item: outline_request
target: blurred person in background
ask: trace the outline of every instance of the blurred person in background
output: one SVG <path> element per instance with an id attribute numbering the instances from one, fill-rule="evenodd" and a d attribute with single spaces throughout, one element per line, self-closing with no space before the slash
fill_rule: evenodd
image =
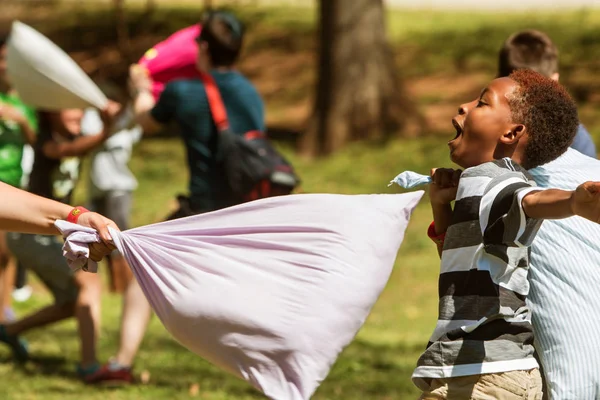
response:
<path id="1" fill-rule="evenodd" d="M 525 30 L 512 34 L 504 43 L 499 54 L 498 77 L 506 77 L 512 72 L 517 69 L 524 68 L 533 70 L 556 81 L 559 81 L 559 53 L 557 48 L 551 40 L 548 35 L 543 32 L 535 30 Z M 580 152 L 590 157 L 596 158 L 597 156 L 595 145 L 591 136 L 584 126 L 580 123 L 579 128 L 571 147 Z"/>
<path id="2" fill-rule="evenodd" d="M 131 103 L 125 90 L 113 83 L 107 83 L 100 85 L 105 94 L 114 103 L 116 114 L 111 132 L 110 138 L 94 151 L 91 156 L 91 167 L 89 179 L 89 195 L 90 209 L 99 213 L 114 221 L 121 230 L 129 230 L 133 191 L 137 188 L 138 183 L 135 177 L 128 167 L 134 144 L 140 140 L 142 135 L 141 127 L 136 125 Z M 110 274 L 110 291 L 122 293 L 128 285 L 132 278 L 132 273 L 125 259 L 117 250 L 107 258 Z M 87 109 L 82 120 L 82 134 L 87 135 L 102 132 L 104 128 L 99 112 L 95 109 Z"/>
<path id="3" fill-rule="evenodd" d="M 82 379 L 99 369 L 96 357 L 96 345 L 100 321 L 101 283 L 98 275 L 86 273 L 82 271 L 72 272 L 62 254 L 62 242 L 55 236 L 10 233 L 7 237 L 7 243 L 10 250 L 23 264 L 29 270 L 34 272 L 50 291 L 54 299 L 53 304 L 43 308 L 15 322 L 0 325 L 0 341 L 10 346 L 16 359 L 21 362 L 28 359 L 27 344 L 19 337 L 24 333 L 74 316 L 78 323 L 81 346 L 81 360 L 76 369 Z M 67 204 L 71 203 L 73 191 L 79 177 L 80 158 L 102 144 L 109 137 L 112 110 L 103 110 L 104 129 L 101 134 L 93 136 L 81 136 L 81 121 L 84 111 L 76 108 L 54 112 L 38 112 L 39 134 L 35 149 L 34 165 L 30 176 L 29 191 L 33 194 Z"/>
<path id="4" fill-rule="evenodd" d="M 532 311 L 532 321 L 535 333 L 535 347 L 545 382 L 544 397 L 554 399 L 600 399 L 600 345 L 595 337 L 600 328 L 600 313 L 597 306 L 600 302 L 600 274 L 597 261 L 600 256 L 596 238 L 600 235 L 600 228 L 594 224 L 581 218 L 569 218 L 562 220 L 548 220 L 543 223 L 531 248 L 529 277 L 530 289 L 527 302 Z M 600 161 L 596 160 L 596 149 L 589 134 L 580 123 L 574 142 L 568 150 L 556 160 L 528 171 L 540 187 L 553 187 L 572 191 L 581 181 L 600 181 Z M 541 31 L 527 30 L 512 34 L 504 44 L 499 55 L 499 76 L 504 76 L 519 68 L 531 69 L 558 81 L 558 51 L 548 36 Z"/>
<path id="5" fill-rule="evenodd" d="M 151 92 L 151 83 L 146 73 L 138 66 L 132 66 L 131 79 L 135 93 L 134 108 L 137 120 L 145 133 L 150 134 L 160 131 L 172 121 L 178 124 L 187 152 L 190 175 L 189 198 L 179 197 L 181 207 L 167 218 L 174 219 L 216 210 L 230 205 L 224 195 L 225 183 L 216 166 L 216 149 L 218 133 L 211 114 L 204 84 L 200 79 L 177 80 L 168 84 L 156 102 Z M 234 68 L 242 48 L 244 29 L 240 21 L 231 13 L 213 10 L 202 22 L 202 31 L 197 40 L 198 52 L 197 69 L 203 73 L 210 73 L 214 79 L 222 97 L 231 127 L 232 132 L 265 131 L 264 105 L 261 96 L 251 82 Z M 117 354 L 99 371 L 87 380 L 91 383 L 133 383 L 132 367 L 151 315 L 151 309 L 137 281 L 133 279 L 125 291 L 119 348 Z"/>
<path id="6" fill-rule="evenodd" d="M 15 187 L 21 187 L 23 175 L 22 163 L 25 144 L 31 145 L 35 143 L 37 126 L 35 112 L 21 101 L 10 84 L 7 74 L 7 36 L 3 35 L 0 38 L 0 181 Z M 0 299 L 2 303 L 0 310 L 0 321 L 14 318 L 10 305 L 15 281 L 16 262 L 10 255 L 6 245 L 6 232 L 0 231 Z M 24 299 L 31 288 L 26 288 L 24 292 L 19 293 Z"/>

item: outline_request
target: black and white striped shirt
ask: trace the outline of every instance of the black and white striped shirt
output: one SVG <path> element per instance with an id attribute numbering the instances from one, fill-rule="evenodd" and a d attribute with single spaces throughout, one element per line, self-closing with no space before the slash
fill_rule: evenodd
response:
<path id="1" fill-rule="evenodd" d="M 439 315 L 437 325 L 431 337 L 426 350 L 420 358 L 413 374 L 414 383 L 424 390 L 429 389 L 428 378 L 443 378 L 529 369 L 539 366 L 533 356 L 533 334 L 530 311 L 524 302 L 530 288 L 527 281 L 528 265 L 528 248 L 543 221 L 527 218 L 522 208 L 522 199 L 528 193 L 537 189 L 527 172 L 508 158 L 466 169 L 461 176 L 451 224 L 448 228 L 442 253 L 439 283 Z"/>

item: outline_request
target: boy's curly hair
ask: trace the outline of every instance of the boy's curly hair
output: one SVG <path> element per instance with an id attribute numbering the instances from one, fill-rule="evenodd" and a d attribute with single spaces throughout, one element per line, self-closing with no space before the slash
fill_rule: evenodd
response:
<path id="1" fill-rule="evenodd" d="M 577 109 L 573 100 L 564 87 L 557 82 L 529 69 L 520 69 L 511 73 L 508 77 L 518 84 L 518 88 L 510 95 L 508 99 L 514 123 L 523 124 L 527 128 L 528 138 L 523 165 L 527 170 L 554 160 L 564 153 L 572 143 L 577 131 L 579 123 Z"/>

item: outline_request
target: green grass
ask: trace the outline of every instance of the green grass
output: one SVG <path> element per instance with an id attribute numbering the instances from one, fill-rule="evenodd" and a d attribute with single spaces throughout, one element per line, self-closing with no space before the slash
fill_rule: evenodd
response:
<path id="1" fill-rule="evenodd" d="M 393 276 L 365 326 L 353 344 L 345 351 L 316 395 L 315 399 L 402 399 L 417 395 L 410 379 L 411 371 L 435 321 L 437 255 L 424 233 L 431 216 L 424 200 L 416 211 L 407 233 Z M 0 346 L 0 374 L 8 384 L 0 385 L 0 398 L 5 399 L 129 399 L 190 399 L 189 386 L 197 382 L 200 386 L 200 399 L 249 399 L 261 397 L 244 383 L 223 373 L 175 343 L 154 317 L 137 361 L 137 374 L 146 369 L 152 376 L 149 384 L 125 389 L 105 390 L 85 387 L 76 380 L 72 369 L 79 356 L 74 322 L 68 322 L 27 334 L 35 360 L 21 370 L 10 363 L 8 350 Z M 435 165 L 448 165 L 444 140 L 431 138 L 418 141 L 396 141 L 384 146 L 376 144 L 357 144 L 332 158 L 316 162 L 301 160 L 290 154 L 302 174 L 305 192 L 367 193 L 395 192 L 400 189 L 386 187 L 396 173 L 408 168 L 426 172 L 432 160 L 440 160 Z M 140 179 L 140 186 L 135 195 L 134 222 L 138 224 L 156 221 L 166 214 L 171 198 L 185 187 L 186 173 L 183 150 L 179 141 L 171 139 L 156 139 L 143 142 L 136 148 L 132 168 Z M 112 355 L 117 346 L 120 299 L 114 295 L 106 294 L 103 303 L 103 325 L 100 346 L 100 358 L 105 359 Z M 38 291 L 33 300 L 18 307 L 17 311 L 22 314 L 50 301 L 49 295 Z M 85 185 L 80 185 L 77 198 L 85 199 Z"/>
<path id="2" fill-rule="evenodd" d="M 410 380 L 412 369 L 434 326 L 437 312 L 437 292 L 438 256 L 424 232 L 432 218 L 425 198 L 414 213 L 390 281 L 357 339 L 345 350 L 314 399 L 414 399 L 418 393 Z M 496 48 L 512 30 L 537 26 L 550 32 L 561 49 L 561 60 L 566 82 L 571 89 L 596 85 L 593 73 L 598 67 L 593 55 L 600 53 L 598 35 L 594 27 L 600 20 L 599 11 L 527 14 L 486 14 L 394 11 L 387 16 L 390 36 L 397 51 L 399 70 L 408 79 L 426 79 L 429 75 L 442 76 L 451 81 L 458 74 L 484 73 L 493 77 Z M 152 375 L 149 384 L 114 391 L 86 387 L 76 380 L 72 368 L 79 356 L 74 322 L 69 322 L 27 334 L 36 362 L 31 362 L 22 370 L 9 363 L 9 352 L 0 345 L 0 371 L 4 384 L 0 386 L 0 399 L 112 400 L 139 399 L 188 399 L 190 385 L 199 384 L 199 399 L 253 399 L 261 397 L 246 384 L 221 372 L 174 342 L 154 317 L 137 360 L 136 373 L 146 370 Z M 283 148 L 301 173 L 304 192 L 352 193 L 384 193 L 401 191 L 386 185 L 397 173 L 407 169 L 426 173 L 432 167 L 449 166 L 446 143 L 446 137 L 425 137 L 393 140 L 387 143 L 357 143 L 328 159 L 311 161 L 298 158 L 289 148 Z M 275 63 L 251 75 L 259 83 L 270 83 L 270 75 L 282 58 L 307 54 L 308 60 L 298 60 L 298 66 L 288 72 L 294 78 L 266 95 L 269 112 L 291 109 L 310 97 L 314 71 L 310 52 L 314 50 L 315 9 L 268 8 L 264 9 L 243 8 L 240 15 L 253 26 L 246 55 L 276 54 Z M 135 226 L 160 221 L 167 213 L 175 195 L 185 191 L 187 176 L 184 151 L 180 142 L 172 139 L 151 139 L 137 146 L 131 166 L 141 184 L 136 192 L 132 221 Z M 67 30 L 77 22 L 86 26 L 86 36 L 69 35 L 70 51 L 79 51 L 112 40 L 112 36 L 92 35 L 95 29 L 104 29 L 110 15 L 91 10 L 67 16 L 48 31 Z M 149 25 L 156 36 L 196 21 L 198 9 L 176 8 L 161 9 L 146 26 L 133 18 L 132 31 L 134 35 L 148 32 Z M 114 354 L 117 344 L 120 309 L 120 297 L 107 294 L 103 300 L 103 325 L 99 351 L 102 361 Z M 600 145 L 600 124 L 594 102 L 582 95 L 582 116 Z M 18 307 L 17 311 L 22 314 L 51 300 L 46 293 L 38 291 L 32 301 Z M 417 100 L 424 106 L 444 102 L 445 94 L 433 90 Z M 83 183 L 76 192 L 79 201 L 85 201 L 86 189 Z M 254 72 L 246 63 L 245 71 Z"/>

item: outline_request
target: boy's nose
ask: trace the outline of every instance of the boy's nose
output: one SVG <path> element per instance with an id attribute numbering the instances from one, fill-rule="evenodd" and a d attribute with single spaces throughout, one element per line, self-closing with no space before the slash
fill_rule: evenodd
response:
<path id="1" fill-rule="evenodd" d="M 471 101 L 473 102 L 465 103 L 459 106 L 458 113 L 460 115 L 465 115 L 469 113 L 472 108 L 476 105 L 477 101 Z"/>

